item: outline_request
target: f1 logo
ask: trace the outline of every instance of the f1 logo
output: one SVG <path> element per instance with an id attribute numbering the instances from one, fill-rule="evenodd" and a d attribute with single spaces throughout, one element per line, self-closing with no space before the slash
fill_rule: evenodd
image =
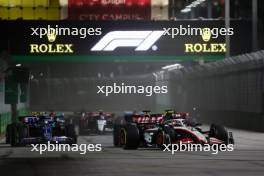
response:
<path id="1" fill-rule="evenodd" d="M 134 51 L 145 51 L 149 49 L 164 33 L 163 29 L 162 31 L 156 30 L 158 31 L 112 31 L 108 33 L 97 43 L 91 48 L 91 51 L 114 51 L 116 48 L 121 47 L 136 47 Z"/>

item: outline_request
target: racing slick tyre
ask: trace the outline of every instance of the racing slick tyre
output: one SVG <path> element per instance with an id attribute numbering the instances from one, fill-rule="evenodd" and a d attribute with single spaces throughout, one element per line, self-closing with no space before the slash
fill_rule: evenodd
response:
<path id="1" fill-rule="evenodd" d="M 11 124 L 8 124 L 6 128 L 6 144 L 10 144 L 11 138 L 10 140 L 11 136 Z"/>
<path id="2" fill-rule="evenodd" d="M 212 124 L 210 127 L 209 133 L 209 137 L 213 137 L 220 140 L 224 141 L 226 143 L 230 142 L 228 140 L 228 133 L 227 131 L 223 126 L 215 124 Z"/>
<path id="3" fill-rule="evenodd" d="M 115 147 L 120 147 L 120 126 L 118 125 L 114 125 L 113 128 L 113 143 Z"/>
<path id="4" fill-rule="evenodd" d="M 82 126 L 81 129 L 79 126 L 79 130 L 78 133 L 80 136 L 89 135 L 89 130 L 85 130 Z"/>
<path id="5" fill-rule="evenodd" d="M 229 134 L 228 139 L 228 143 L 231 144 L 235 144 L 234 138 L 233 137 L 233 133 L 231 132 L 227 133 Z"/>
<path id="6" fill-rule="evenodd" d="M 10 125 L 10 133 L 11 131 L 10 136 L 10 143 L 12 147 L 17 146 L 19 143 L 19 136 L 17 127 L 15 123 L 14 123 Z"/>
<path id="7" fill-rule="evenodd" d="M 10 128 L 10 143 L 12 147 L 19 146 L 25 146 L 21 143 L 23 138 L 27 136 L 27 130 L 22 124 L 16 123 L 12 123 L 9 128 Z"/>
<path id="8" fill-rule="evenodd" d="M 81 130 L 79 126 L 79 136 L 80 136 L 84 135 L 84 131 L 82 129 Z"/>
<path id="9" fill-rule="evenodd" d="M 169 138 L 170 142 L 174 141 L 176 138 L 176 136 L 174 128 L 169 126 L 165 126 L 164 129 L 165 135 L 166 133 L 168 137 L 169 135 Z"/>
<path id="10" fill-rule="evenodd" d="M 137 149 L 139 145 L 140 139 L 139 129 L 138 129 L 136 125 L 129 124 L 124 127 L 120 129 L 120 145 L 125 149 Z"/>
<path id="11" fill-rule="evenodd" d="M 75 126 L 72 124 L 68 124 L 66 127 L 66 136 L 71 138 L 74 140 L 70 143 L 72 144 L 76 144 L 77 142 L 77 135 L 75 130 Z"/>
<path id="12" fill-rule="evenodd" d="M 171 144 L 171 139 L 170 135 L 165 133 L 164 131 L 160 130 L 159 130 L 156 135 L 155 140 L 156 145 L 157 143 L 157 147 L 163 150 L 165 147 L 165 145 Z"/>
<path id="13" fill-rule="evenodd" d="M 79 135 L 84 135 L 84 131 L 80 125 L 79 128 Z"/>

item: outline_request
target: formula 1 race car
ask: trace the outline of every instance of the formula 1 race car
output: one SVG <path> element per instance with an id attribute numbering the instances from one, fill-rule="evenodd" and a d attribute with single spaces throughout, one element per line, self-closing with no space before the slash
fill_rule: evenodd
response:
<path id="1" fill-rule="evenodd" d="M 199 144 L 229 144 L 234 143 L 232 132 L 228 132 L 223 126 L 212 124 L 209 131 L 202 131 L 199 124 L 192 120 L 191 121 L 188 113 L 167 111 L 165 114 L 152 114 L 149 112 L 145 112 L 142 114 L 125 114 L 125 116 L 117 119 L 114 124 L 114 130 L 113 135 L 114 145 L 118 147 L 122 147 L 125 149 L 136 149 L 139 147 L 150 147 L 163 148 L 164 144 L 194 143 Z"/>
<path id="2" fill-rule="evenodd" d="M 72 144 L 77 143 L 77 137 L 74 126 L 73 124 L 65 124 L 65 120 L 63 116 L 46 116 L 23 116 L 19 117 L 19 122 L 13 123 L 8 125 L 6 131 L 6 143 L 12 144 L 10 146 L 24 146 L 28 144 L 47 143 L 48 141 L 56 143 L 63 143 Z"/>
<path id="3" fill-rule="evenodd" d="M 80 135 L 92 133 L 101 134 L 105 133 L 106 129 L 111 129 L 113 125 L 113 114 L 109 113 L 97 112 L 91 112 L 89 113 L 82 113 L 82 114 L 79 120 L 79 133 Z"/>

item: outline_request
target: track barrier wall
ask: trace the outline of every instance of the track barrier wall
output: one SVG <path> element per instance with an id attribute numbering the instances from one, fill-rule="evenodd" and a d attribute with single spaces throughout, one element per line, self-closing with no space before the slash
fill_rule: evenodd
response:
<path id="1" fill-rule="evenodd" d="M 219 61 L 208 63 L 193 67 L 163 72 L 159 72 L 158 82 L 169 83 L 169 95 L 166 101 L 166 103 L 177 110 L 186 111 L 190 112 L 200 120 L 205 123 L 213 123 L 213 122 L 237 128 L 264 132 L 264 113 L 263 115 L 264 104 L 264 50 L 256 52 L 232 57 Z M 159 102 L 158 98 L 156 101 Z"/>

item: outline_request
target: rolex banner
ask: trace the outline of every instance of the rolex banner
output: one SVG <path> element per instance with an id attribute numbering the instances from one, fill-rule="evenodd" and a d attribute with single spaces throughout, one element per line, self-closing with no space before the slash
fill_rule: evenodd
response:
<path id="1" fill-rule="evenodd" d="M 121 21 L 88 21 L 66 21 L 39 21 L 30 21 L 10 22 L 4 21 L 0 22 L 1 27 L 0 31 L 1 39 L 1 50 L 8 50 L 12 55 L 31 56 L 39 55 L 62 56 L 75 56 L 79 55 L 92 56 L 170 56 L 219 55 L 224 55 L 229 48 L 225 41 L 228 35 L 232 44 L 230 47 L 231 54 L 240 54 L 241 51 L 246 52 L 250 43 L 250 29 L 247 21 L 231 21 L 230 28 L 225 28 L 224 21 L 219 20 L 213 21 L 209 21 Z M 238 40 L 241 42 L 233 42 Z"/>

